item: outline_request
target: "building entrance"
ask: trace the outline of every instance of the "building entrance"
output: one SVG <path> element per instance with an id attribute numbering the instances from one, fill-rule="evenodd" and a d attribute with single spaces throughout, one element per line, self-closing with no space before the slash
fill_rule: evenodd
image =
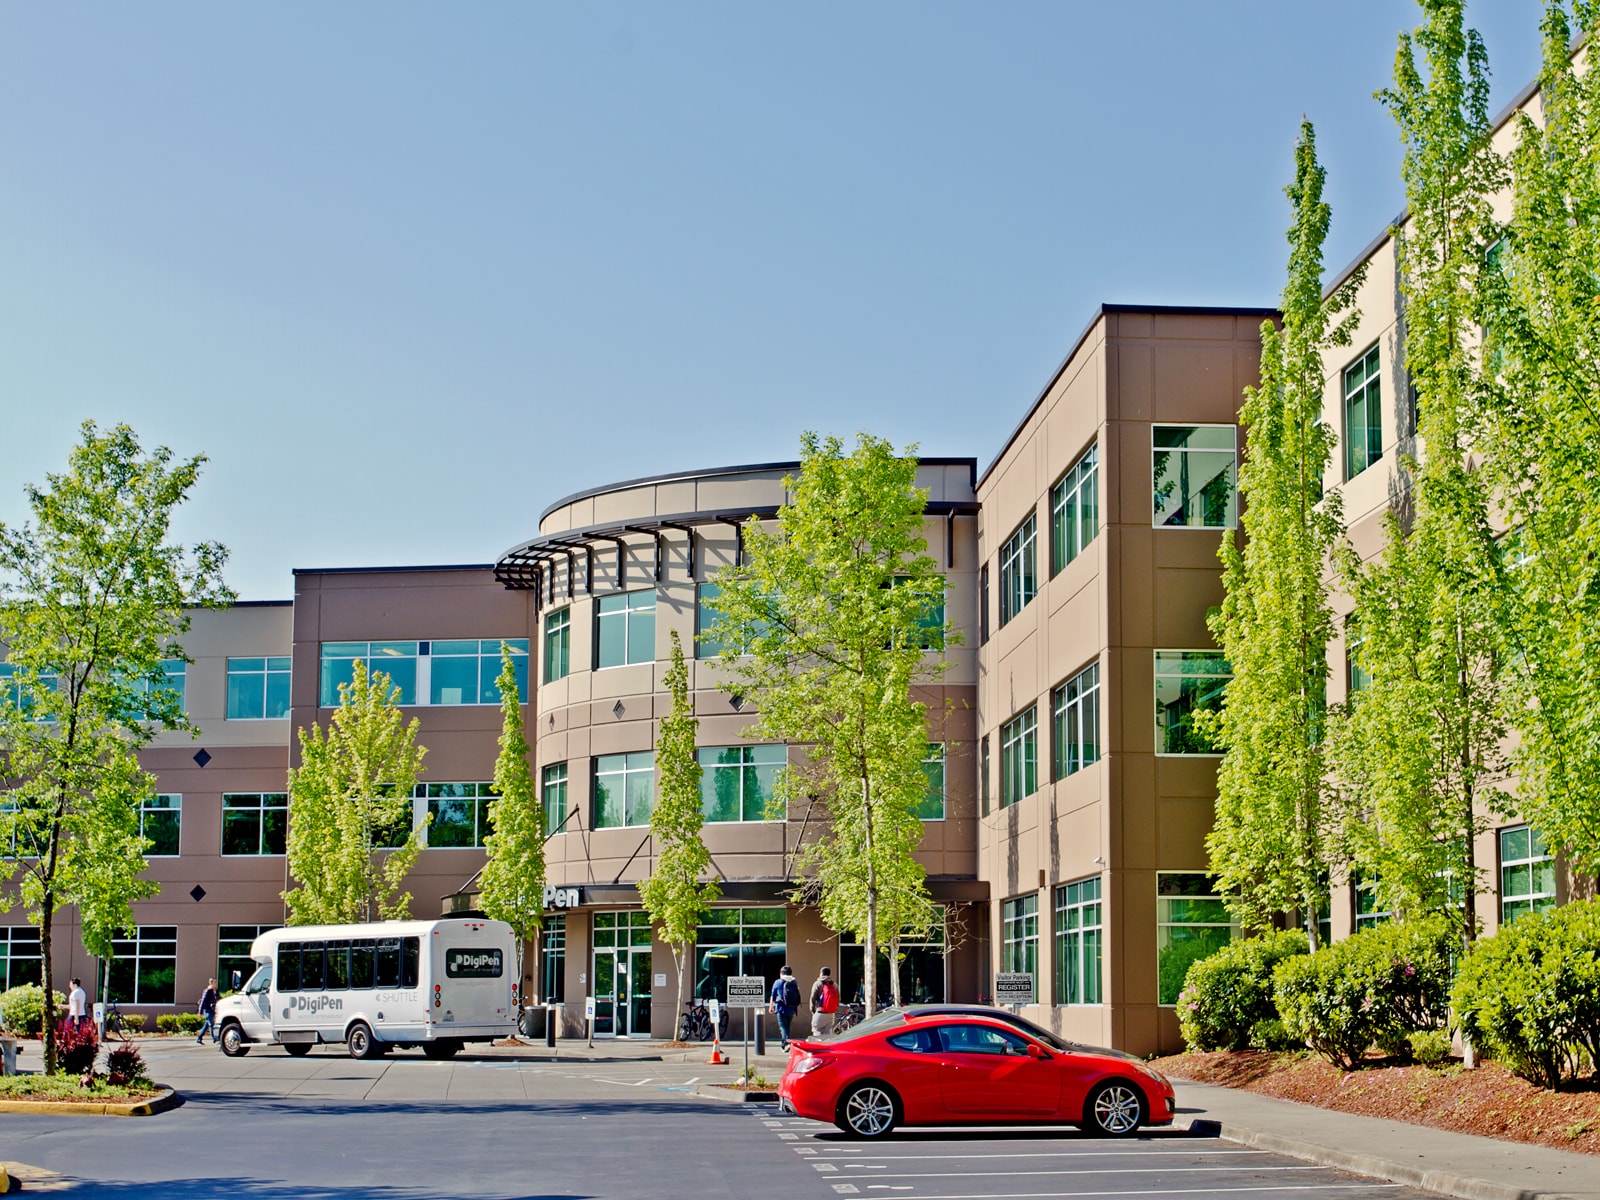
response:
<path id="1" fill-rule="evenodd" d="M 647 913 L 595 913 L 594 920 L 593 974 L 595 1003 L 595 1036 L 641 1037 L 649 1035 L 652 997 L 652 975 L 651 932 Z"/>

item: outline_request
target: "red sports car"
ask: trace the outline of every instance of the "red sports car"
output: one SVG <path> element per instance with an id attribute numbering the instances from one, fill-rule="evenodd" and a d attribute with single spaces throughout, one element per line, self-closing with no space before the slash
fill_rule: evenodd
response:
<path id="1" fill-rule="evenodd" d="M 1170 1125 L 1174 1114 L 1174 1093 L 1169 1080 L 1133 1056 L 1117 1051 L 1075 1045 L 1002 1010 L 932 1006 L 889 1010 L 828 1040 L 795 1040 L 779 1090 L 781 1106 L 806 1118 L 832 1122 L 850 1136 L 883 1137 L 897 1126 L 1042 1122 L 1071 1123 L 1098 1135 L 1128 1136 L 1144 1125 Z"/>

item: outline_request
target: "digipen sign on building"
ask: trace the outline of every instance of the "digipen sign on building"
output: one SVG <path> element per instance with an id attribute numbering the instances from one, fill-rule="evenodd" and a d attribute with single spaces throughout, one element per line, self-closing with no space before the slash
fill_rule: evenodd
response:
<path id="1" fill-rule="evenodd" d="M 543 891 L 543 904 L 546 909 L 575 909 L 582 905 L 582 889 L 577 887 L 546 886 Z"/>

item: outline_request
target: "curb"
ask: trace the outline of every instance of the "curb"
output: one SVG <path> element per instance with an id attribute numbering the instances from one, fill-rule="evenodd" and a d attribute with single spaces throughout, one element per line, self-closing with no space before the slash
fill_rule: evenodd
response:
<path id="1" fill-rule="evenodd" d="M 1464 1200 L 1580 1200 L 1570 1194 L 1532 1190 L 1437 1169 L 1426 1169 L 1394 1162 L 1374 1155 L 1355 1153 L 1209 1119 L 1191 1121 L 1189 1131 L 1192 1136 L 1218 1137 L 1224 1140 L 1282 1154 L 1320 1165 L 1337 1168 L 1355 1174 L 1420 1188 Z"/>
<path id="2" fill-rule="evenodd" d="M 709 1083 L 701 1082 L 694 1085 L 693 1094 L 703 1097 L 716 1099 L 735 1104 L 776 1104 L 778 1100 L 777 1091 L 742 1091 Z"/>
<path id="3" fill-rule="evenodd" d="M 182 1103 L 182 1098 L 174 1089 L 166 1088 L 155 1096 L 143 1101 L 124 1103 L 73 1101 L 0 1101 L 0 1113 L 67 1115 L 122 1116 L 148 1116 L 167 1111 Z"/>

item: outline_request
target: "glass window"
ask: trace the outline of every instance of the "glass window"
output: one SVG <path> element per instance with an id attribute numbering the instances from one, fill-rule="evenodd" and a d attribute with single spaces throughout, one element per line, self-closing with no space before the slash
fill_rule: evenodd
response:
<path id="1" fill-rule="evenodd" d="M 216 975 L 219 991 L 226 992 L 239 989 L 253 975 L 256 965 L 250 954 L 251 945 L 261 934 L 280 927 L 274 924 L 220 925 L 218 929 L 218 951 Z"/>
<path id="2" fill-rule="evenodd" d="M 145 797 L 141 803 L 140 814 L 140 834 L 151 843 L 146 852 L 147 857 L 166 857 L 179 855 L 182 795 L 156 795 Z"/>
<path id="3" fill-rule="evenodd" d="M 497 682 L 501 668 L 502 645 L 510 650 L 519 698 L 526 700 L 528 693 L 528 639 L 462 639 L 419 643 L 429 677 L 428 704 L 436 706 L 482 705 L 499 704 L 502 698 Z"/>
<path id="4" fill-rule="evenodd" d="M 273 657 L 229 658 L 226 666 L 227 687 L 226 720 L 281 719 L 289 716 L 290 698 L 291 661 L 289 656 Z M 337 704 L 337 693 L 332 703 Z"/>
<path id="5" fill-rule="evenodd" d="M 564 831 L 567 816 L 568 790 L 568 766 L 566 761 L 545 766 L 542 772 L 541 799 L 545 817 L 547 837 Z"/>
<path id="6" fill-rule="evenodd" d="M 695 657 L 702 659 L 717 658 L 725 652 L 744 653 L 746 648 L 743 642 L 752 637 L 765 633 L 768 627 L 764 621 L 745 626 L 736 644 L 726 644 L 712 635 L 717 624 L 724 616 L 715 605 L 720 593 L 720 586 L 710 582 L 699 584 L 697 589 L 696 640 Z"/>
<path id="7" fill-rule="evenodd" d="M 1061 1005 L 1092 1005 L 1101 1003 L 1102 910 L 1101 905 L 1101 877 L 1096 876 L 1059 886 L 1055 890 L 1055 940 L 1056 1004 Z"/>
<path id="8" fill-rule="evenodd" d="M 1350 480 L 1382 457 L 1382 444 L 1379 365 L 1379 347 L 1375 344 L 1343 372 L 1345 446 L 1345 477 Z"/>
<path id="9" fill-rule="evenodd" d="M 1158 1004 L 1175 1005 L 1190 964 L 1213 953 L 1234 938 L 1235 927 L 1217 891 L 1214 880 L 1206 874 L 1158 872 Z"/>
<path id="10" fill-rule="evenodd" d="M 1036 529 L 1034 516 L 1030 515 L 1002 546 L 1000 553 L 1000 623 L 1002 627 L 1019 613 L 1035 597 L 1037 590 L 1035 555 Z"/>
<path id="11" fill-rule="evenodd" d="M 285 853 L 288 810 L 287 795 L 283 793 L 260 793 L 238 794 L 223 794 L 222 853 L 227 856 L 281 855 Z"/>
<path id="12" fill-rule="evenodd" d="M 1001 971 L 1027 973 L 1036 975 L 1038 950 L 1038 898 L 1036 893 L 1002 901 Z"/>
<path id="13" fill-rule="evenodd" d="M 143 1005 L 170 1005 L 175 1003 L 175 986 L 177 929 L 172 926 L 142 926 L 114 938 L 106 983 L 107 999 Z"/>
<path id="14" fill-rule="evenodd" d="M 1188 426 L 1154 425 L 1153 430 L 1153 524 L 1158 527 L 1231 528 L 1237 524 L 1236 463 L 1236 432 L 1234 426 Z"/>
<path id="15" fill-rule="evenodd" d="M 1528 914 L 1548 911 L 1556 906 L 1555 883 L 1555 862 L 1542 835 L 1528 826 L 1501 829 L 1499 833 L 1501 907 L 1501 922 L 1508 923 Z"/>
<path id="16" fill-rule="evenodd" d="M 418 784 L 414 793 L 417 799 L 426 799 L 428 812 L 432 818 L 426 830 L 426 845 L 430 847 L 482 847 L 490 830 L 488 812 L 489 804 L 496 795 L 492 782 L 470 782 L 462 783 Z"/>
<path id="17" fill-rule="evenodd" d="M 1357 932 L 1393 920 L 1396 914 L 1391 910 L 1381 908 L 1378 887 L 1378 877 L 1376 873 L 1365 874 L 1353 869 L 1355 927 Z"/>
<path id="18" fill-rule="evenodd" d="M 163 680 L 159 689 L 167 694 L 166 699 L 170 702 L 173 709 L 180 713 L 185 712 L 186 674 L 187 663 L 181 659 L 163 659 L 161 665 Z M 134 690 L 143 696 L 148 696 L 150 691 L 150 680 L 142 679 L 134 682 Z M 148 707 L 143 710 L 142 715 L 147 718 L 152 715 Z"/>
<path id="19" fill-rule="evenodd" d="M 917 816 L 923 820 L 943 820 L 945 816 L 945 746 L 941 743 L 930 743 L 922 763 L 928 786 L 923 798 L 917 809 Z"/>
<path id="20" fill-rule="evenodd" d="M 40 934 L 38 928 L 17 926 L 0 926 L 0 991 L 26 984 L 42 985 L 43 976 Z"/>
<path id="21" fill-rule="evenodd" d="M 979 570 L 979 645 L 985 644 L 989 640 L 990 632 L 990 595 L 989 566 L 985 563 Z"/>
<path id="22" fill-rule="evenodd" d="M 544 652 L 543 681 L 548 684 L 566 677 L 570 671 L 571 607 L 564 607 L 546 615 L 544 625 Z"/>
<path id="23" fill-rule="evenodd" d="M 1098 663 L 1090 665 L 1052 692 L 1052 745 L 1054 779 L 1062 779 L 1097 761 L 1100 757 L 1098 732 L 1099 696 Z"/>
<path id="24" fill-rule="evenodd" d="M 787 751 L 784 745 L 747 745 L 743 746 L 701 748 L 697 752 L 702 771 L 701 785 L 704 820 L 710 822 L 782 820 L 784 815 L 775 798 L 775 786 L 778 774 L 787 764 Z"/>
<path id="25" fill-rule="evenodd" d="M 1214 740 L 1195 727 L 1196 713 L 1220 711 L 1226 687 L 1231 677 L 1231 668 L 1220 651 L 1156 650 L 1155 655 L 1155 691 L 1156 753 L 1161 754 L 1212 754 L 1221 753 Z"/>
<path id="26" fill-rule="evenodd" d="M 1092 542 L 1098 532 L 1098 446 L 1091 446 L 1051 489 L 1051 575 L 1060 571 Z"/>
<path id="27" fill-rule="evenodd" d="M 946 604 L 942 586 L 938 599 L 931 601 L 918 618 L 915 630 L 908 640 L 910 644 L 924 650 L 939 650 L 945 648 L 945 636 Z M 892 586 L 899 587 L 911 583 L 910 577 L 898 576 L 892 580 Z"/>
<path id="28" fill-rule="evenodd" d="M 1027 1057 L 1028 1040 L 1017 1033 L 988 1026 L 974 1025 L 944 1025 L 936 1028 L 944 1053 L 951 1053 Z"/>
<path id="29" fill-rule="evenodd" d="M 542 985 L 541 999 L 545 1002 L 564 1002 L 566 915 L 552 915 L 544 918 L 540 933 L 542 954 Z"/>
<path id="30" fill-rule="evenodd" d="M 786 910 L 781 907 L 769 908 L 717 908 L 708 913 L 698 929 L 695 954 L 695 997 L 726 999 L 726 979 L 731 975 L 763 975 L 769 990 L 787 959 L 786 928 Z"/>
<path id="31" fill-rule="evenodd" d="M 982 815 L 986 816 L 990 813 L 991 797 L 991 765 L 989 736 L 985 735 L 980 739 L 979 768 L 980 775 L 979 786 Z"/>
<path id="32" fill-rule="evenodd" d="M 656 594 L 654 589 L 630 593 L 619 593 L 600 597 L 596 606 L 595 669 L 655 661 L 655 620 Z"/>
<path id="33" fill-rule="evenodd" d="M 1026 710 L 1002 726 L 1000 765 L 1001 772 L 1000 807 L 1004 808 L 1016 803 L 1037 790 L 1037 749 L 1036 706 L 1029 706 Z"/>
<path id="34" fill-rule="evenodd" d="M 1361 665 L 1360 652 L 1365 641 L 1354 619 L 1346 620 L 1345 631 L 1347 670 L 1347 685 L 1348 695 L 1352 697 L 1357 693 L 1371 686 L 1372 675 Z"/>
<path id="35" fill-rule="evenodd" d="M 900 994 L 904 1003 L 942 1003 L 946 1000 L 944 911 L 941 907 L 937 920 L 925 937 L 915 941 L 903 940 L 899 943 Z M 857 1004 L 864 1000 L 864 948 L 852 934 L 840 933 L 840 972 L 839 985 L 842 996 Z M 890 1004 L 893 995 L 887 941 L 880 942 L 876 971 L 876 988 L 879 1006 Z"/>
<path id="36" fill-rule="evenodd" d="M 10 663 L 0 663 L 0 690 L 13 706 L 26 712 L 34 707 L 36 694 L 43 692 L 53 692 L 58 689 L 59 679 L 54 671 L 42 671 L 37 678 L 37 684 L 25 694 L 19 669 Z M 37 720 L 51 719 L 46 715 L 41 715 Z"/>
<path id="37" fill-rule="evenodd" d="M 334 642 L 321 644 L 321 658 L 319 704 L 325 707 L 337 707 L 339 703 L 339 684 L 352 682 L 355 660 L 364 661 L 369 671 L 386 673 L 400 692 L 399 703 L 405 705 L 417 705 L 417 671 L 420 643 L 411 642 Z"/>
<path id="38" fill-rule="evenodd" d="M 593 829 L 648 825 L 653 805 L 654 775 L 653 751 L 600 756 L 595 759 Z"/>

